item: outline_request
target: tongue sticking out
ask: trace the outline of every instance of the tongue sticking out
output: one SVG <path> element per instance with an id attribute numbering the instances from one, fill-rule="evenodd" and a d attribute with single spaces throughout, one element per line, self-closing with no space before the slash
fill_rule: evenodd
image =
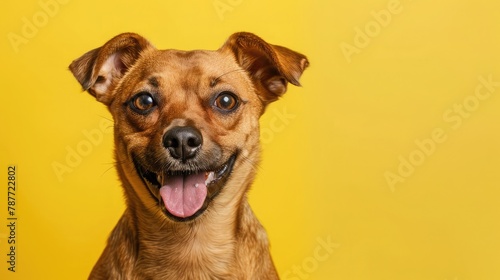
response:
<path id="1" fill-rule="evenodd" d="M 207 193 L 207 188 L 205 182 L 205 172 L 201 172 L 196 174 L 186 175 L 169 176 L 160 189 L 160 194 L 164 202 L 166 209 L 173 215 L 180 218 L 185 218 L 193 215 L 203 206 Z"/>

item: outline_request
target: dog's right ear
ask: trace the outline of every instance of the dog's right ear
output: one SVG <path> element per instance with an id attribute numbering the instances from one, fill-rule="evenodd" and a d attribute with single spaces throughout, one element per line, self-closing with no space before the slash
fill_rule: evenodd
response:
<path id="1" fill-rule="evenodd" d="M 138 34 L 130 33 L 123 33 L 111 39 L 101 47 L 90 51 L 72 62 L 69 67 L 70 70 L 78 81 L 82 86 L 83 90 L 87 91 L 99 101 L 107 105 L 110 104 L 113 98 L 113 91 L 119 81 L 123 76 L 137 60 L 143 51 L 149 48 L 154 48 L 147 40 Z"/>

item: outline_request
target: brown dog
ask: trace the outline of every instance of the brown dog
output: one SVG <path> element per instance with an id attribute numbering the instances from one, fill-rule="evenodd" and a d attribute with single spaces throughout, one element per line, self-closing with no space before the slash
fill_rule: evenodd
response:
<path id="1" fill-rule="evenodd" d="M 299 78 L 309 63 L 305 56 L 283 47 L 269 44 L 251 33 L 236 33 L 217 51 L 194 51 L 158 50 L 142 37 L 132 33 L 125 33 L 115 37 L 102 46 L 89 52 L 72 62 L 70 69 L 83 88 L 108 107 L 114 119 L 114 134 L 116 167 L 123 185 L 128 207 L 109 237 L 108 244 L 90 275 L 89 279 L 279 279 L 269 252 L 267 234 L 248 205 L 246 194 L 254 178 L 259 158 L 259 119 L 268 104 L 285 93 L 288 82 L 299 86 Z"/>

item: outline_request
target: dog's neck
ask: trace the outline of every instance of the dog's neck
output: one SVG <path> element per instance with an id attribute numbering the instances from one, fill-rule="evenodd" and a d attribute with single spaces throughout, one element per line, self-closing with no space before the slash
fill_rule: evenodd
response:
<path id="1" fill-rule="evenodd" d="M 135 232 L 131 237 L 130 244 L 139 244 L 136 253 L 137 261 L 150 265 L 152 270 L 156 267 L 163 267 L 167 264 L 172 267 L 173 273 L 180 267 L 198 268 L 198 274 L 193 274 L 193 278 L 197 275 L 217 275 L 224 276 L 223 272 L 231 271 L 235 261 L 236 244 L 241 224 L 245 222 L 252 213 L 246 210 L 250 208 L 244 194 L 232 199 L 227 198 L 221 193 L 216 201 L 212 201 L 213 205 L 208 209 L 201 216 L 190 222 L 174 222 L 170 220 L 161 212 L 153 212 L 139 202 L 139 199 L 127 199 L 128 206 L 123 216 L 128 220 L 129 225 Z M 170 279 L 174 274 L 164 275 Z M 126 195 L 136 195 L 128 193 Z"/>

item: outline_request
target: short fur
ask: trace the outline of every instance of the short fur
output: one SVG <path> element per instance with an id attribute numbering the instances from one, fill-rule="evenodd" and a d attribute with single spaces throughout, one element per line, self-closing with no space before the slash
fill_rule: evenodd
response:
<path id="1" fill-rule="evenodd" d="M 279 279 L 270 255 L 266 232 L 253 213 L 247 201 L 246 194 L 252 184 L 259 159 L 259 119 L 268 104 L 284 94 L 288 83 L 299 85 L 299 78 L 309 63 L 305 56 L 284 47 L 269 44 L 254 34 L 242 32 L 233 34 L 220 49 L 213 51 L 158 50 L 139 34 L 127 33 L 118 35 L 99 48 L 90 51 L 71 63 L 70 69 L 83 88 L 108 107 L 113 117 L 116 167 L 124 189 L 127 208 L 109 238 L 107 246 L 90 274 L 89 279 Z M 205 210 L 196 217 L 180 221 L 169 217 L 157 192 L 148 188 L 136 165 L 142 166 L 159 174 L 170 171 L 205 170 L 227 161 L 232 155 L 236 155 L 233 169 L 220 191 L 204 204 Z M 176 126 L 197 128 L 203 137 L 203 144 L 194 158 L 185 163 L 174 159 L 162 142 L 166 131 Z M 139 91 L 155 95 L 156 103 L 151 111 L 138 113 L 130 109 L 130 101 Z M 232 112 L 222 111 L 214 105 L 213 98 L 223 91 L 232 92 L 239 98 L 239 106 Z"/>

